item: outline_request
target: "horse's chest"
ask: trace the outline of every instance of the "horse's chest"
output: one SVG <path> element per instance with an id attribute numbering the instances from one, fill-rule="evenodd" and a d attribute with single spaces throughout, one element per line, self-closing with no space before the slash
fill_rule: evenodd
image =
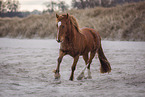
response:
<path id="1" fill-rule="evenodd" d="M 69 45 L 61 45 L 60 48 L 60 50 L 64 52 L 64 53 L 74 57 L 75 56 L 79 54 L 79 53 L 78 49 L 73 46 Z"/>

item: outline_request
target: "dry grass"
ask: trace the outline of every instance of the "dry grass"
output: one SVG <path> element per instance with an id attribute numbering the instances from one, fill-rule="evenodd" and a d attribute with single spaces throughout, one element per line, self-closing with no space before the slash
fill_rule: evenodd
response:
<path id="1" fill-rule="evenodd" d="M 0 33 L 1 31 L 0 36 L 4 37 L 2 36 L 16 37 L 27 38 L 40 37 L 42 38 L 50 36 L 51 34 L 54 35 L 53 33 L 55 33 L 54 30 L 55 28 L 56 30 L 55 26 L 54 28 L 55 20 L 54 16 L 45 14 L 46 15 L 33 15 L 26 18 L 7 18 L 1 19 L 0 24 Z"/>
<path id="2" fill-rule="evenodd" d="M 104 39 L 117 40 L 140 40 L 145 41 L 145 2 L 141 2 L 139 3 L 125 4 L 122 6 L 120 6 L 108 8 L 97 7 L 92 9 L 78 10 L 72 10 L 68 11 L 68 13 L 75 16 L 81 28 L 82 27 L 90 27 L 96 29 Z M 7 36 L 12 37 L 31 38 L 39 37 L 42 38 L 47 38 L 47 37 L 51 38 L 55 38 L 56 34 L 56 30 L 55 13 L 54 13 L 50 15 L 47 14 L 41 15 L 30 16 L 26 18 L 1 18 L 0 21 L 0 36 L 2 37 Z"/>

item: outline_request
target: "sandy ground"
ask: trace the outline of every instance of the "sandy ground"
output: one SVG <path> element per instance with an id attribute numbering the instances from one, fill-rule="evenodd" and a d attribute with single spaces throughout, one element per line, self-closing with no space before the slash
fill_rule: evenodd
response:
<path id="1" fill-rule="evenodd" d="M 104 52 L 111 64 L 112 68 L 112 72 L 108 74 L 102 74 L 99 72 L 100 64 L 98 58 L 94 58 L 92 65 L 91 64 L 92 79 L 84 79 L 80 81 L 76 80 L 77 76 L 78 76 L 80 71 L 85 65 L 82 57 L 80 57 L 75 73 L 75 77 L 74 81 L 69 81 L 69 77 L 71 72 L 71 65 L 73 60 L 69 55 L 65 56 L 61 65 L 61 82 L 57 84 L 54 80 L 54 75 L 52 72 L 56 67 L 59 45 L 55 40 L 50 40 L 44 39 L 46 40 L 34 39 L 30 40 L 22 39 L 18 39 L 0 38 L 0 97 L 145 97 L 145 42 L 130 42 L 122 41 L 124 42 L 116 41 L 102 41 Z"/>

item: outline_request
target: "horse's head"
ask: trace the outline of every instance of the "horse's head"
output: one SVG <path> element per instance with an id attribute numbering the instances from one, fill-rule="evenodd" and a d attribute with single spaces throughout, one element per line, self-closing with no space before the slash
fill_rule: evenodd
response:
<path id="1" fill-rule="evenodd" d="M 69 15 L 68 14 L 64 15 L 60 15 L 56 14 L 57 22 L 57 42 L 63 42 L 67 34 L 68 27 L 69 25 L 68 26 L 68 21 Z"/>

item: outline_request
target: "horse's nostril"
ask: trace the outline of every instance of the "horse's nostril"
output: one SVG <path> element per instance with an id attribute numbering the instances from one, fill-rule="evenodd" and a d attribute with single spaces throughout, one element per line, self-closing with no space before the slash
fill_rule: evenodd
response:
<path id="1" fill-rule="evenodd" d="M 57 41 L 58 42 L 60 42 L 59 38 Z"/>

